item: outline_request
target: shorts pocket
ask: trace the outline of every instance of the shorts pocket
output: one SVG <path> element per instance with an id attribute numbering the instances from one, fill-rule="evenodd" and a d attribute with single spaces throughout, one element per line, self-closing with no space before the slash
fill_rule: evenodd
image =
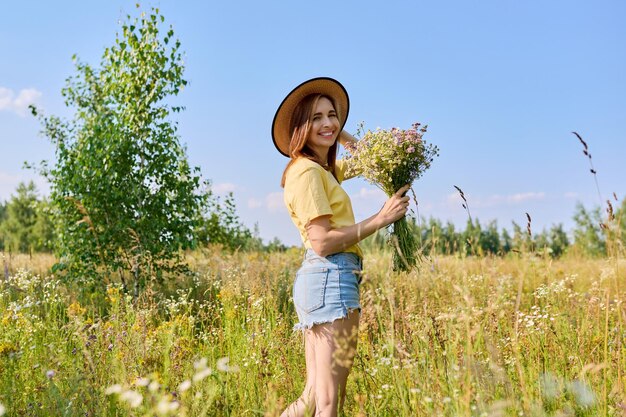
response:
<path id="1" fill-rule="evenodd" d="M 323 267 L 303 267 L 297 272 L 294 287 L 294 302 L 298 308 L 307 313 L 310 313 L 320 308 L 324 305 L 324 300 L 328 277 L 329 272 L 329 268 Z"/>

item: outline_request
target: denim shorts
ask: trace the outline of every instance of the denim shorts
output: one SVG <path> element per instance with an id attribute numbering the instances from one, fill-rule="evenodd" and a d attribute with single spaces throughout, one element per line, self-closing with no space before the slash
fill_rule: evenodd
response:
<path id="1" fill-rule="evenodd" d="M 293 288 L 293 299 L 299 322 L 294 326 L 294 330 L 303 330 L 312 328 L 316 324 L 330 323 L 337 319 L 345 318 L 351 310 L 360 310 L 359 291 L 360 275 L 362 268 L 362 259 L 354 253 L 343 252 L 324 257 L 318 256 L 312 249 L 307 249 L 302 265 L 297 272 Z"/>

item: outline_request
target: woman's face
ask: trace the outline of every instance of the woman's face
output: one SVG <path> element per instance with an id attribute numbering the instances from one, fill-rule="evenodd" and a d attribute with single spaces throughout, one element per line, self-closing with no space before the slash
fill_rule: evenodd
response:
<path id="1" fill-rule="evenodd" d="M 340 132 L 340 125 L 335 108 L 330 100 L 325 97 L 321 97 L 317 102 L 313 114 L 311 124 L 311 129 L 307 140 L 307 144 L 318 156 L 323 157 L 327 155 L 329 149 L 336 141 Z"/>

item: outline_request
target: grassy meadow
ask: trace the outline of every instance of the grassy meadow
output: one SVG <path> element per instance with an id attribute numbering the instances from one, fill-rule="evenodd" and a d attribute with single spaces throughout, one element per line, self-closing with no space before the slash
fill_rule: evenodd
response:
<path id="1" fill-rule="evenodd" d="M 302 392 L 305 373 L 302 336 L 291 330 L 296 318 L 291 299 L 291 284 L 302 255 L 297 249 L 282 253 L 226 253 L 216 248 L 187 254 L 193 274 L 172 278 L 164 285 L 151 287 L 137 301 L 123 294 L 115 282 L 108 283 L 105 290 L 93 292 L 85 283 L 66 283 L 47 272 L 54 259 L 46 255 L 4 257 L 5 272 L 0 278 L 0 415 L 17 416 L 276 416 Z M 436 257 L 426 262 L 418 273 L 398 274 L 390 272 L 390 253 L 367 253 L 361 292 L 363 310 L 354 367 L 350 377 L 344 415 L 355 416 L 626 416 L 626 261 L 617 258 L 593 259 L 571 256 L 556 260 L 530 254 L 516 254 L 505 259 L 492 257 Z"/>

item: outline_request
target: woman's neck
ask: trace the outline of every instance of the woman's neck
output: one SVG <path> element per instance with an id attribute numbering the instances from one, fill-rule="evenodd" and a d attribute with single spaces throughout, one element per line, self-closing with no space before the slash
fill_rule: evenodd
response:
<path id="1" fill-rule="evenodd" d="M 325 169 L 329 170 L 329 165 L 327 155 L 323 158 L 323 159 L 318 156 L 320 155 L 314 154 L 314 160 Z"/>

